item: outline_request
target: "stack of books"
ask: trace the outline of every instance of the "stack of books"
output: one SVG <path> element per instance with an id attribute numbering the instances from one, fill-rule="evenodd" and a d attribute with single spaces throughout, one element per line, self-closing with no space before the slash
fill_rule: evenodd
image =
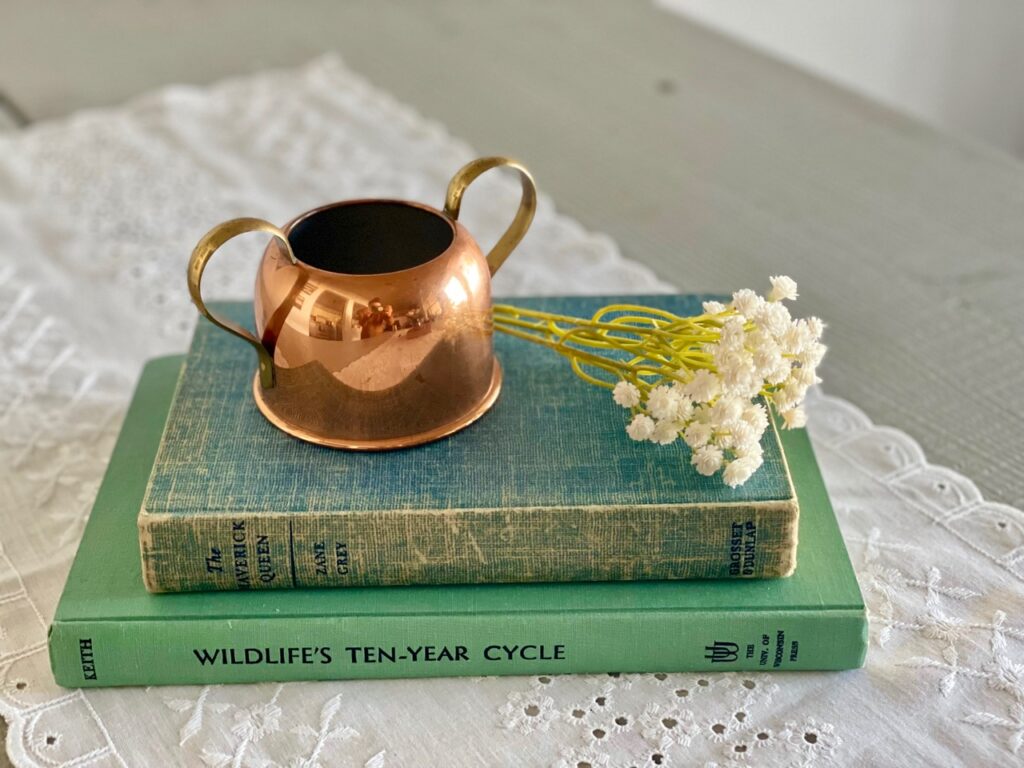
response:
<path id="1" fill-rule="evenodd" d="M 859 667 L 865 658 L 867 625 L 863 601 L 805 431 L 766 430 L 763 467 L 737 490 L 695 473 L 684 445 L 658 446 L 630 441 L 609 394 L 579 380 L 561 357 L 499 333 L 494 342 L 506 375 L 501 396 L 491 412 L 465 431 L 429 445 L 382 453 L 345 452 L 304 444 L 270 426 L 252 403 L 252 350 L 201 321 L 187 356 L 156 359 L 145 367 L 51 627 L 50 656 L 56 682 L 69 687 L 470 675 L 741 670 L 826 670 Z M 583 317 L 621 297 L 517 299 L 524 306 Z M 701 296 L 629 297 L 683 315 L 700 313 Z M 252 314 L 249 304 L 223 303 L 216 310 L 244 324 Z"/>

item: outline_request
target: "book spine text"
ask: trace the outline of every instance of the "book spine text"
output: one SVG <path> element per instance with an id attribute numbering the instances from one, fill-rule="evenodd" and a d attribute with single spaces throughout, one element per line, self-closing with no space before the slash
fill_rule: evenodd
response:
<path id="1" fill-rule="evenodd" d="M 857 668 L 864 663 L 867 625 L 863 611 L 847 610 L 808 612 L 731 611 L 726 613 L 661 611 L 569 611 L 561 613 L 537 612 L 479 614 L 227 619 L 68 621 L 54 623 L 50 645 L 51 662 L 57 682 L 65 687 L 237 683 L 265 681 L 576 673 L 817 670 Z"/>
<path id="2" fill-rule="evenodd" d="M 194 516 L 142 514 L 139 519 L 144 581 L 151 592 L 166 592 L 272 588 L 504 583 L 779 577 L 789 575 L 795 567 L 798 513 L 796 502 L 768 502 L 757 504 L 701 506 L 595 506 L 566 508 L 409 510 L 234 515 L 210 513 Z"/>

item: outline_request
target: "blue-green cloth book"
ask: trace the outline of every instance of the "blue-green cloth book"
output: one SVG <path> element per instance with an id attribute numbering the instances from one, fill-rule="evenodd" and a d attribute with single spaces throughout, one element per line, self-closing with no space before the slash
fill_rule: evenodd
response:
<path id="1" fill-rule="evenodd" d="M 683 441 L 667 446 L 634 442 L 624 431 L 630 414 L 613 403 L 609 392 L 580 380 L 562 356 L 524 340 L 495 332 L 495 350 L 505 372 L 502 393 L 491 411 L 467 429 L 431 444 L 389 452 L 351 452 L 306 444 L 276 429 L 257 411 L 250 389 L 255 363 L 251 348 L 201 320 L 187 356 L 138 520 L 145 582 L 153 592 L 426 584 L 783 577 L 795 569 L 799 505 L 774 423 L 762 438 L 764 465 L 743 486 L 733 489 L 696 471 Z M 624 297 L 557 297 L 515 300 L 520 305 L 583 317 Z M 701 313 L 701 297 L 661 295 L 628 298 L 684 315 Z M 225 302 L 216 309 L 240 324 L 253 321 L 250 304 Z"/>
<path id="2" fill-rule="evenodd" d="M 826 670 L 859 667 L 865 658 L 867 625 L 863 600 L 804 429 L 780 433 L 802 508 L 799 569 L 786 579 L 622 581 L 618 582 L 374 587 L 152 594 L 143 587 L 134 522 L 145 491 L 182 362 L 180 357 L 154 360 L 144 370 L 51 625 L 49 648 L 55 679 L 63 686 L 170 685 L 387 677 L 728 670 Z"/>

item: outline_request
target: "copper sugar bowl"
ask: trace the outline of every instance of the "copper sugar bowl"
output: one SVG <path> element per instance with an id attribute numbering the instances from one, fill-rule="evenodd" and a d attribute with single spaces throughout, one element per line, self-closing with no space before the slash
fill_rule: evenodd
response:
<path id="1" fill-rule="evenodd" d="M 488 410 L 499 396 L 502 374 L 493 349 L 491 317 L 491 278 L 528 230 L 536 208 L 536 189 L 528 171 L 512 159 L 492 157 L 475 160 L 458 171 L 449 183 L 443 211 L 419 203 L 380 199 L 337 202 L 303 213 L 281 228 L 260 219 L 242 218 L 221 223 L 202 238 L 191 255 L 187 273 L 190 294 L 200 313 L 218 326 L 252 344 L 259 357 L 252 390 L 258 407 L 271 423 L 295 437 L 324 446 L 360 450 L 383 450 L 419 444 L 447 436 L 471 424 Z M 275 236 L 265 251 L 255 280 L 255 334 L 210 312 L 200 295 L 202 272 L 214 252 L 234 236 L 256 230 Z M 482 173 L 500 165 L 519 171 L 523 194 L 513 222 L 486 257 L 457 217 L 465 188 Z"/>

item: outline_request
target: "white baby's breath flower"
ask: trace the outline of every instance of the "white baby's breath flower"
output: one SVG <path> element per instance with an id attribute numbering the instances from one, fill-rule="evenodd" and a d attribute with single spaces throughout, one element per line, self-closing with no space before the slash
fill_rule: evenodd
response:
<path id="1" fill-rule="evenodd" d="M 753 361 L 757 375 L 763 379 L 769 374 L 777 369 L 783 361 L 781 351 L 776 343 L 773 341 L 769 344 L 765 344 L 755 351 L 753 357 Z"/>
<path id="2" fill-rule="evenodd" d="M 727 464 L 723 473 L 723 481 L 733 489 L 745 483 L 760 466 L 761 461 L 752 456 L 746 456 L 732 460 Z"/>
<path id="3" fill-rule="evenodd" d="M 640 391 L 634 384 L 623 380 L 618 382 L 613 389 L 613 398 L 615 403 L 625 408 L 630 408 L 639 404 L 640 400 Z"/>
<path id="4" fill-rule="evenodd" d="M 744 327 L 745 321 L 743 317 L 733 316 L 724 323 L 720 333 L 720 337 L 719 346 L 724 349 L 731 349 L 742 348 L 745 342 L 745 331 Z"/>
<path id="5" fill-rule="evenodd" d="M 734 340 L 725 341 L 715 346 L 710 350 L 716 365 L 720 369 L 722 365 L 728 365 L 729 359 L 741 359 L 751 354 L 746 348 L 744 339 L 741 337 Z"/>
<path id="6" fill-rule="evenodd" d="M 778 303 L 766 303 L 758 316 L 758 321 L 761 327 L 777 339 L 781 337 L 790 326 L 792 320 L 791 315 L 788 309 L 784 304 Z"/>
<path id="7" fill-rule="evenodd" d="M 778 338 L 778 344 L 782 349 L 782 354 L 787 354 L 796 355 L 801 353 L 807 345 L 807 340 L 794 322 Z"/>
<path id="8" fill-rule="evenodd" d="M 649 392 L 647 398 L 647 408 L 654 418 L 660 420 L 675 418 L 681 395 L 678 391 L 667 385 L 658 385 Z"/>
<path id="9" fill-rule="evenodd" d="M 760 437 L 757 441 L 743 446 L 739 446 L 734 449 L 734 453 L 737 458 L 750 457 L 754 459 L 758 462 L 758 467 L 763 461 L 763 449 L 760 443 Z"/>
<path id="10" fill-rule="evenodd" d="M 711 408 L 711 418 L 712 424 L 724 426 L 740 418 L 742 415 L 745 403 L 740 397 L 722 396 L 715 403 Z"/>
<path id="11" fill-rule="evenodd" d="M 820 339 L 826 326 L 820 318 L 813 316 L 806 318 L 806 321 L 809 329 L 815 340 Z"/>
<path id="12" fill-rule="evenodd" d="M 741 419 L 739 419 L 727 425 L 733 438 L 733 447 L 738 450 L 746 447 L 758 441 L 760 436 L 752 425 Z"/>
<path id="13" fill-rule="evenodd" d="M 806 426 L 807 418 L 805 410 L 801 407 L 796 407 L 781 413 L 784 420 L 785 427 L 788 429 L 799 428 Z"/>
<path id="14" fill-rule="evenodd" d="M 766 332 L 760 325 L 755 325 L 754 329 L 746 333 L 744 340 L 745 346 L 753 353 L 767 346 L 777 346 L 771 334 Z"/>
<path id="15" fill-rule="evenodd" d="M 798 380 L 791 378 L 785 385 L 783 389 L 790 401 L 795 405 L 799 405 L 805 398 L 808 387 L 804 385 Z"/>
<path id="16" fill-rule="evenodd" d="M 685 428 L 683 436 L 684 441 L 692 450 L 696 450 L 706 445 L 711 438 L 713 432 L 712 427 L 708 424 L 695 421 Z"/>
<path id="17" fill-rule="evenodd" d="M 820 383 L 821 379 L 817 377 L 815 368 L 803 366 L 793 369 L 792 374 L 793 380 L 799 383 L 805 389 Z"/>
<path id="18" fill-rule="evenodd" d="M 776 407 L 780 413 L 787 411 L 800 405 L 804 398 L 807 389 L 791 379 L 784 386 L 772 393 L 771 398 Z"/>
<path id="19" fill-rule="evenodd" d="M 747 318 L 759 326 L 763 325 L 766 315 L 771 312 L 772 303 L 763 300 L 756 308 L 752 315 Z"/>
<path id="20" fill-rule="evenodd" d="M 721 382 L 715 374 L 705 369 L 699 369 L 694 372 L 693 378 L 683 387 L 683 392 L 695 402 L 707 402 L 715 398 L 721 391 Z"/>
<path id="21" fill-rule="evenodd" d="M 768 302 L 777 302 L 785 300 L 795 300 L 798 296 L 797 287 L 797 283 L 788 276 L 781 275 L 769 277 L 772 287 L 768 295 Z"/>
<path id="22" fill-rule="evenodd" d="M 764 406 L 759 403 L 747 405 L 744 410 L 741 418 L 753 427 L 758 434 L 762 434 L 767 427 L 768 419 Z"/>
<path id="23" fill-rule="evenodd" d="M 652 442 L 662 445 L 667 445 L 672 443 L 678 438 L 681 425 L 673 419 L 662 419 L 657 422 L 654 430 L 650 438 Z"/>
<path id="24" fill-rule="evenodd" d="M 719 376 L 722 382 L 723 388 L 727 392 L 746 395 L 752 388 L 756 392 L 761 388 L 752 356 L 748 352 L 726 354 L 718 365 L 719 369 Z"/>
<path id="25" fill-rule="evenodd" d="M 770 394 L 770 398 L 777 411 L 781 412 L 796 406 L 797 403 L 792 399 L 791 394 L 786 391 L 785 387 L 781 387 Z"/>
<path id="26" fill-rule="evenodd" d="M 796 358 L 803 365 L 811 367 L 817 367 L 824 357 L 827 350 L 827 346 L 818 342 L 816 342 L 807 346 Z"/>
<path id="27" fill-rule="evenodd" d="M 712 475 L 720 469 L 722 465 L 723 457 L 722 451 L 717 447 L 709 445 L 705 445 L 693 453 L 691 458 L 691 462 L 699 474 L 707 476 Z"/>
<path id="28" fill-rule="evenodd" d="M 727 311 L 727 307 L 722 303 L 717 301 L 703 301 L 703 309 L 705 314 L 713 315 L 722 313 Z"/>
<path id="29" fill-rule="evenodd" d="M 654 432 L 655 426 L 655 422 L 648 416 L 644 414 L 636 414 L 632 420 L 626 428 L 628 436 L 634 440 L 639 441 L 648 440 Z"/>
<path id="30" fill-rule="evenodd" d="M 725 451 L 734 447 L 734 439 L 730 431 L 718 431 L 716 430 L 712 439 L 711 444 L 720 448 Z"/>
<path id="31" fill-rule="evenodd" d="M 812 341 L 805 324 L 802 326 L 797 323 L 792 323 L 786 330 L 779 339 L 780 345 L 786 354 L 797 355 L 806 349 Z"/>
<path id="32" fill-rule="evenodd" d="M 789 360 L 780 357 L 775 367 L 769 372 L 765 374 L 764 378 L 769 384 L 774 385 L 780 384 L 788 379 L 791 373 L 791 364 Z"/>
<path id="33" fill-rule="evenodd" d="M 744 349 L 742 345 L 723 344 L 716 344 L 710 351 L 713 359 L 714 365 L 720 375 L 725 367 L 727 368 L 744 353 Z"/>
<path id="34" fill-rule="evenodd" d="M 733 391 L 733 394 L 742 396 L 746 402 L 760 395 L 764 386 L 764 380 L 756 375 L 749 380 L 749 386 L 742 388 L 738 388 Z"/>
<path id="35" fill-rule="evenodd" d="M 764 302 L 763 298 L 750 289 L 741 289 L 733 294 L 732 306 L 738 313 L 747 317 L 754 317 L 760 307 Z"/>
<path id="36" fill-rule="evenodd" d="M 679 394 L 675 418 L 678 422 L 688 423 L 694 415 L 694 404 L 692 399 L 687 395 L 682 392 L 682 387 L 674 387 Z"/>

